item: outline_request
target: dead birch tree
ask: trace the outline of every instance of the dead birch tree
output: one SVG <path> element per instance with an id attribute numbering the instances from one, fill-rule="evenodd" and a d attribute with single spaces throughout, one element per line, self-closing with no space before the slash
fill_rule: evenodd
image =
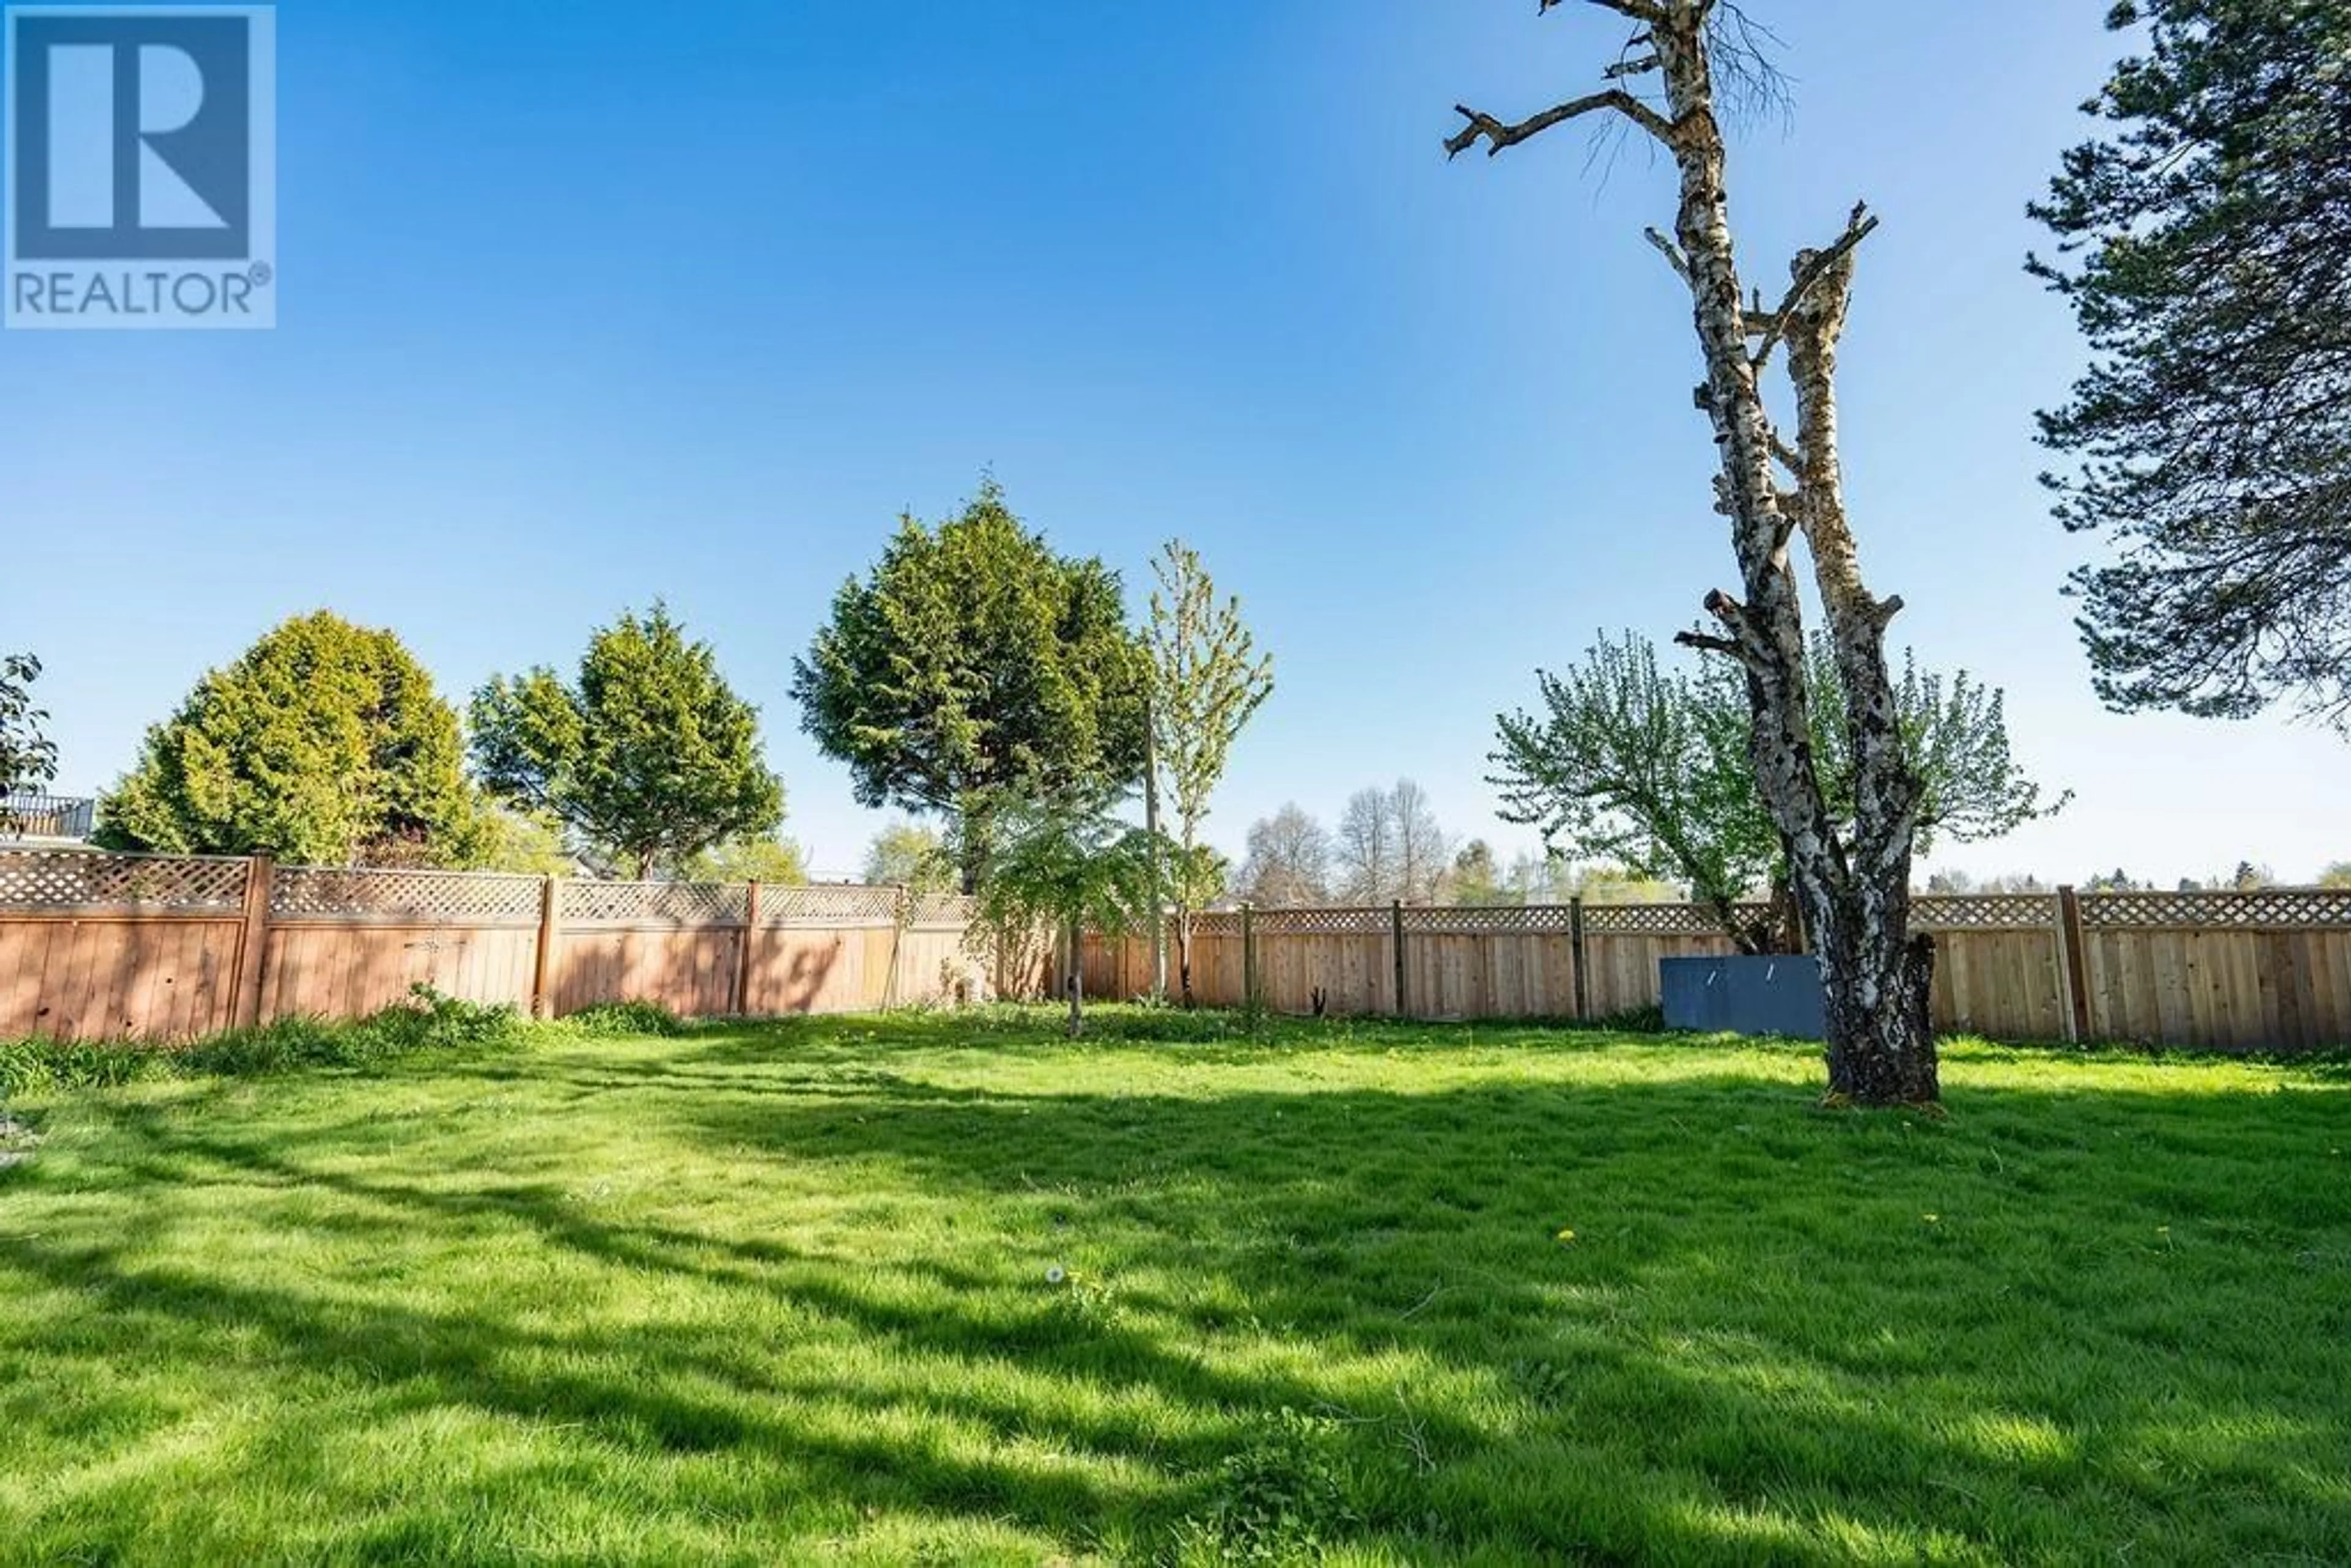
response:
<path id="1" fill-rule="evenodd" d="M 1779 832 L 1824 982 L 1831 1100 L 1876 1105 L 1935 1103 L 1938 1096 L 1937 1057 L 1928 1015 L 1933 942 L 1908 931 L 1910 864 L 1921 787 L 1907 759 L 1884 653 L 1885 629 L 1902 603 L 1865 588 L 1844 501 L 1834 377 L 1859 246 L 1876 223 L 1858 204 L 1832 244 L 1797 253 L 1776 307 L 1742 283 L 1730 225 L 1718 88 L 1771 79 L 1731 0 L 1585 0 L 1628 21 L 1635 30 L 1619 57 L 1601 73 L 1606 86 L 1510 123 L 1462 105 L 1465 125 L 1444 143 L 1452 156 L 1485 141 L 1489 157 L 1568 121 L 1604 116 L 1661 147 L 1679 176 L 1674 235 L 1646 233 L 1687 287 L 1707 377 L 1694 396 L 1711 423 L 1719 462 L 1714 508 L 1729 519 L 1740 588 L 1708 591 L 1703 602 L 1718 632 L 1683 633 L 1682 641 L 1736 661 L 1744 674 L 1753 724 L 1750 750 L 1760 793 Z M 1850 825 L 1839 831 L 1813 763 L 1802 606 L 1790 545 L 1802 531 L 1845 698 L 1855 790 Z M 1783 351 L 1792 389 L 1792 439 L 1782 430 L 1762 389 L 1773 354 Z"/>

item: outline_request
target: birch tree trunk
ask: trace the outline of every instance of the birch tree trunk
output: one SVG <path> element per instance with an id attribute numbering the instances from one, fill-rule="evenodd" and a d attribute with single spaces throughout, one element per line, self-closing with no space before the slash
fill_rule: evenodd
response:
<path id="1" fill-rule="evenodd" d="M 1794 257 L 1787 296 L 1770 312 L 1742 287 L 1730 223 L 1714 68 L 1726 0 L 1590 0 L 1636 23 L 1639 29 L 1607 78 L 1624 82 L 1654 74 L 1663 89 L 1663 110 L 1620 86 L 1569 101 L 1510 126 L 1465 106 L 1468 125 L 1446 143 L 1453 154 L 1485 138 L 1490 154 L 1590 112 L 1618 115 L 1663 145 L 1677 170 L 1678 201 L 1673 237 L 1648 234 L 1687 286 L 1707 376 L 1695 399 L 1711 423 L 1719 456 L 1715 508 L 1729 519 L 1740 592 L 1710 591 L 1704 603 L 1722 634 L 1685 633 L 1681 641 L 1738 661 L 1745 673 L 1753 723 L 1750 747 L 1760 793 L 1784 839 L 1793 890 L 1823 975 L 1830 1097 L 1872 1105 L 1934 1103 L 1939 1092 L 1929 1013 L 1932 940 L 1908 933 L 1911 850 L 1919 790 L 1906 757 L 1883 651 L 1884 630 L 1901 601 L 1874 598 L 1865 586 L 1843 497 L 1834 381 L 1837 350 L 1851 295 L 1855 249 L 1876 224 L 1858 205 L 1834 245 Z M 1790 543 L 1802 529 L 1848 701 L 1856 811 L 1848 837 L 1833 820 L 1812 757 L 1802 608 Z M 1779 434 L 1762 391 L 1762 374 L 1782 343 L 1794 389 L 1796 439 Z"/>

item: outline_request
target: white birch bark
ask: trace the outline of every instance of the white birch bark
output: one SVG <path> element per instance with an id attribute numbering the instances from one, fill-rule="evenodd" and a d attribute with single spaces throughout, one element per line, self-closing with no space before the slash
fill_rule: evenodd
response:
<path id="1" fill-rule="evenodd" d="M 1753 721 L 1751 753 L 1759 790 L 1784 840 L 1792 879 L 1824 978 L 1831 1095 L 1869 1104 L 1930 1103 L 1938 1097 L 1937 1063 L 1928 1012 L 1932 943 L 1908 934 L 1908 880 L 1919 789 L 1907 761 L 1883 652 L 1884 628 L 1901 601 L 1875 599 L 1865 585 L 1844 499 L 1834 383 L 1836 353 L 1851 294 L 1855 248 L 1876 223 L 1858 206 L 1836 244 L 1794 258 L 1790 288 L 1777 310 L 1765 311 L 1742 286 L 1730 222 L 1712 50 L 1719 0 L 1591 0 L 1640 26 L 1613 80 L 1656 75 L 1664 91 L 1662 110 L 1619 87 L 1568 102 L 1512 126 L 1464 107 L 1468 125 L 1447 143 L 1456 154 L 1483 137 L 1491 153 L 1585 113 L 1616 113 L 1661 143 L 1675 162 L 1679 184 L 1673 239 L 1649 235 L 1687 285 L 1707 378 L 1696 393 L 1719 448 L 1716 509 L 1728 518 L 1741 585 L 1737 597 L 1716 590 L 1705 601 L 1723 632 L 1682 640 L 1739 660 L 1747 675 Z M 1855 779 L 1856 816 L 1849 842 L 1836 833 L 1811 755 L 1802 607 L 1789 547 L 1796 529 L 1803 532 L 1847 698 Z M 1796 441 L 1777 434 L 1761 385 L 1774 349 L 1784 342 L 1796 400 Z M 1780 468 L 1792 470 L 1794 487 L 1781 487 Z"/>

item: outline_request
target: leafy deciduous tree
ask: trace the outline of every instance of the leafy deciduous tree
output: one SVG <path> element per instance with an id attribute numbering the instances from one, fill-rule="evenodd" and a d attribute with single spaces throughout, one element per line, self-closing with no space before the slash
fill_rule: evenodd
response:
<path id="1" fill-rule="evenodd" d="M 723 840 L 689 856 L 679 870 L 685 880 L 711 883 L 740 883 L 755 881 L 773 886 L 796 886 L 809 882 L 805 855 L 798 841 L 773 833 L 742 835 Z"/>
<path id="2" fill-rule="evenodd" d="M 298 863 L 472 864 L 481 848 L 481 803 L 464 776 L 457 716 L 435 695 L 431 678 L 392 632 L 360 627 L 323 611 L 288 620 L 264 636 L 234 664 L 205 674 L 172 717 L 149 730 L 139 762 L 100 801 L 96 841 L 106 848 L 183 853 L 269 853 Z"/>
<path id="3" fill-rule="evenodd" d="M 865 883 L 877 886 L 903 886 L 919 892 L 937 892 L 955 884 L 956 870 L 937 832 L 919 823 L 902 821 L 889 824 L 876 833 L 868 847 L 862 873 Z"/>
<path id="4" fill-rule="evenodd" d="M 1149 836 L 1114 815 L 1119 792 L 1087 784 L 1034 798 L 1006 794 L 981 804 L 989 832 L 987 856 L 979 881 L 978 914 L 983 922 L 1003 932 L 1047 924 L 1062 934 L 1066 948 L 1064 984 L 1069 1004 L 1069 1032 L 1073 1039 L 1082 1031 L 1082 936 L 1089 928 L 1115 939 L 1139 927 L 1154 898 Z"/>
<path id="5" fill-rule="evenodd" d="M 56 776 L 57 750 L 41 728 L 49 714 L 35 706 L 29 689 L 41 673 L 42 664 L 30 653 L 0 657 L 0 800 L 16 792 L 48 783 Z M 0 829 L 9 824 L 0 820 Z"/>
<path id="6" fill-rule="evenodd" d="M 1272 657 L 1257 653 L 1236 597 L 1217 598 L 1214 582 L 1192 549 L 1170 539 L 1154 564 L 1158 585 L 1150 597 L 1150 618 L 1144 636 L 1153 669 L 1150 711 L 1155 758 L 1176 814 L 1176 847 L 1165 884 L 1175 904 L 1179 992 L 1186 1007 L 1192 1004 L 1191 946 L 1193 915 L 1223 891 L 1226 863 L 1199 841 L 1199 831 L 1236 737 L 1273 689 Z"/>
<path id="7" fill-rule="evenodd" d="M 486 799 L 478 818 L 474 849 L 467 863 L 474 869 L 540 875 L 566 875 L 574 869 L 574 861 L 565 848 L 561 825 L 543 814 L 525 811 Z"/>
<path id="8" fill-rule="evenodd" d="M 664 862 L 678 863 L 726 839 L 769 832 L 783 816 L 782 787 L 765 766 L 757 733 L 757 714 L 722 679 L 708 643 L 692 641 L 658 602 L 646 617 L 629 612 L 593 634 L 570 686 L 544 665 L 515 677 L 497 676 L 476 692 L 472 704 L 472 753 L 484 786 L 503 800 L 557 817 L 594 847 L 626 860 L 642 878 Z"/>
<path id="9" fill-rule="evenodd" d="M 1524 902 L 1504 884 L 1501 872 L 1489 844 L 1481 838 L 1473 838 L 1458 852 L 1445 885 L 1445 902 L 1464 906 L 1481 906 Z"/>
<path id="10" fill-rule="evenodd" d="M 1543 710 L 1499 715 L 1493 783 L 1501 793 L 1503 820 L 1535 826 L 1573 855 L 1612 858 L 1642 876 L 1684 881 L 1744 952 L 1772 952 L 1789 945 L 1785 918 L 1743 919 L 1737 905 L 1761 887 L 1781 885 L 1785 856 L 1778 827 L 1758 792 L 1749 758 L 1750 706 L 1742 678 L 1723 661 L 1707 660 L 1693 673 L 1662 670 L 1653 644 L 1631 632 L 1616 639 L 1601 634 L 1581 662 L 1558 674 L 1537 672 Z M 1949 677 L 1921 671 L 1907 653 L 1894 695 L 1896 721 L 1920 779 L 1913 842 L 1924 853 L 1942 836 L 1962 842 L 1993 839 L 2063 808 L 2069 796 L 2049 800 L 2011 758 L 2001 694 L 1959 672 Z M 1852 842 L 1857 774 L 1842 704 L 1835 649 L 1817 632 L 1809 642 L 1811 762 L 1838 842 Z"/>
<path id="11" fill-rule="evenodd" d="M 2146 0 L 2113 6 L 2113 26 L 2149 24 L 2145 54 L 2126 57 L 2085 110 L 2108 123 L 2101 137 L 2070 150 L 2046 199 L 2031 210 L 2058 237 L 2058 260 L 2027 265 L 2069 302 L 2095 357 L 2064 408 L 2042 416 L 2043 443 L 2074 462 L 2050 478 L 2067 529 L 2104 531 L 2117 555 L 2074 574 L 2097 693 L 2109 706 L 2240 717 L 2285 695 L 2351 734 L 2351 8 L 2339 0 Z"/>
<path id="12" fill-rule="evenodd" d="M 1126 625 L 1118 577 L 1097 559 L 1061 558 L 1011 513 L 992 479 L 957 517 L 932 528 L 906 517 L 870 575 L 844 583 L 808 653 L 795 662 L 794 689 L 805 728 L 826 754 L 849 764 L 858 801 L 946 814 L 956 820 L 966 891 L 973 891 L 988 856 L 987 802 L 1069 789 L 1089 780 L 1121 787 L 1140 778 L 1144 763 L 1148 658 Z"/>

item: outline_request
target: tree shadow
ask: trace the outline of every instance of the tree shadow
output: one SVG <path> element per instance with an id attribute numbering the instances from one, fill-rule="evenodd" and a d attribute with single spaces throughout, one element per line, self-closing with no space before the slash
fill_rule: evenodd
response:
<path id="1" fill-rule="evenodd" d="M 2085 1508 L 2155 1544 L 2222 1542 L 2235 1553 L 2351 1551 L 2351 1500 L 2319 1479 L 2351 1449 L 2344 1412 L 2320 1380 L 2344 1375 L 2351 1304 L 2351 1197 L 2299 1181 L 2213 1185 L 2212 1169 L 2325 1171 L 2313 1151 L 2344 1136 L 2338 1096 L 1953 1087 L 1954 1123 L 1818 1113 L 1789 1082 L 1687 1068 L 1611 1087 L 1496 1071 L 1421 1093 L 1343 1083 L 1153 1093 L 1007 1092 L 925 1076 L 935 1033 L 914 1027 L 897 1048 L 784 1030 L 693 1037 L 659 1060 L 591 1051 L 464 1069 L 487 1082 L 612 1098 L 658 1146 L 726 1157 L 747 1192 L 787 1183 L 899 1204 L 904 1243 L 875 1249 L 876 1231 L 762 1235 L 640 1213 L 608 1218 L 570 1193 L 567 1147 L 515 1155 L 489 1172 L 396 1171 L 360 1155 L 375 1116 L 241 1133 L 229 1092 L 107 1108 L 109 1174 L 156 1195 L 244 1186 L 257 1217 L 392 1248 L 425 1234 L 440 1248 L 570 1259 L 565 1276 L 682 1281 L 721 1306 L 610 1327 L 416 1305 L 389 1281 L 269 1281 L 153 1261 L 177 1218 L 162 1202 L 103 1236 L 87 1227 L 0 1238 L 0 1264 L 92 1301 L 135 1355 L 198 1357 L 257 1337 L 271 1363 L 367 1382 L 397 1408 L 447 1404 L 583 1428 L 632 1453 L 776 1455 L 818 1493 L 958 1518 L 1003 1517 L 1078 1544 L 1116 1527 L 1161 1535 L 1214 1484 L 1217 1466 L 1284 1407 L 1331 1416 L 1373 1502 L 1352 1539 L 1433 1557 L 1832 1557 L 1889 1542 L 2009 1558 L 2063 1551 Z M 2295 1354 L 2213 1328 L 2216 1309 L 2308 1341 Z M 906 1438 L 924 1421 L 968 1427 L 1002 1453 Z M 784 1355 L 743 1336 L 743 1321 L 788 1332 L 822 1354 Z M 1103 1465 L 1040 1468 L 1010 1451 L 1036 1442 Z M 2281 1246 L 2320 1260 L 2230 1279 Z M 1071 1259 L 1095 1297 L 1043 1275 Z M 2155 1235 L 2194 1232 L 2185 1261 Z"/>

